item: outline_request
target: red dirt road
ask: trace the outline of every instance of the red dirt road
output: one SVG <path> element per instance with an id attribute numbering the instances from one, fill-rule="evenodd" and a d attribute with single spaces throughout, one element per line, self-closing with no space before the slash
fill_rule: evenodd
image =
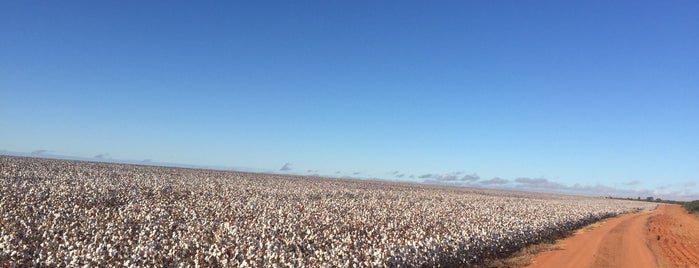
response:
<path id="1" fill-rule="evenodd" d="M 571 237 L 559 242 L 559 249 L 542 253 L 535 257 L 532 265 L 526 267 L 612 267 L 699 267 L 699 218 L 688 214 L 681 207 L 674 205 L 659 205 L 655 211 L 627 214 L 606 220 L 582 231 Z"/>

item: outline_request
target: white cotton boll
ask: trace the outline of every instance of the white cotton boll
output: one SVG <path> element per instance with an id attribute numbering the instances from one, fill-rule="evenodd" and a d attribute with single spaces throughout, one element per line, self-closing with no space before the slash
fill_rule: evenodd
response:
<path id="1" fill-rule="evenodd" d="M 615 201 L 540 194 L 505 193 L 491 190 L 470 190 L 431 186 L 289 177 L 263 174 L 243 175 L 232 172 L 104 164 L 73 163 L 69 161 L 2 158 L 17 163 L 11 173 L 1 168 L 0 181 L 10 173 L 35 178 L 35 174 L 53 174 L 43 187 L 51 187 L 52 194 L 44 196 L 47 201 L 36 207 L 48 213 L 48 220 L 40 220 L 31 215 L 14 215 L 20 210 L 10 210 L 5 221 L 30 226 L 42 221 L 45 225 L 28 227 L 27 236 L 36 229 L 44 239 L 37 244 L 46 249 L 46 257 L 40 253 L 40 259 L 57 263 L 82 257 L 88 260 L 117 259 L 126 266 L 152 266 L 161 257 L 197 261 L 201 255 L 208 261 L 237 266 L 244 261 L 242 256 L 247 256 L 246 265 L 309 267 L 328 266 L 392 265 L 411 266 L 438 266 L 445 256 L 453 255 L 470 262 L 480 259 L 484 250 L 492 247 L 505 250 L 544 238 L 561 228 L 575 228 L 580 221 L 590 221 L 626 211 L 639 205 Z M 23 243 L 13 234 L 0 233 L 0 247 L 32 250 L 32 244 Z M 118 194 L 119 207 L 90 207 L 94 203 L 103 204 L 98 196 L 107 196 L 111 191 Z M 25 182 L 31 195 L 47 192 Z M 32 170 L 54 170 L 54 173 L 38 173 Z M 128 253 L 122 256 L 112 243 Z M 71 218 L 78 213 L 82 218 L 76 221 Z M 4 197 L 15 194 L 0 192 Z M 50 175 L 38 175 L 40 180 Z"/>

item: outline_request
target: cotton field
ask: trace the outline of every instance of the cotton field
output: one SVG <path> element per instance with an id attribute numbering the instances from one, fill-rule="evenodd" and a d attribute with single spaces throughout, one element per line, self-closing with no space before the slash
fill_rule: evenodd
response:
<path id="1" fill-rule="evenodd" d="M 83 266 L 111 265 L 130 266 L 316 267 L 425 266 L 467 266 L 480 263 L 484 258 L 498 257 L 561 232 L 575 229 L 599 219 L 638 209 L 652 209 L 655 205 L 650 203 L 569 196 L 367 181 L 130 165 L 0 156 L 0 265 Z"/>

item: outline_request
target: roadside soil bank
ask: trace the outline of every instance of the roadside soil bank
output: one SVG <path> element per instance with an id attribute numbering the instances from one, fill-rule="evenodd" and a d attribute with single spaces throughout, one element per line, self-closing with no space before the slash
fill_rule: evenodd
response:
<path id="1" fill-rule="evenodd" d="M 664 212 L 649 218 L 648 229 L 651 248 L 655 253 L 661 256 L 660 261 L 660 267 L 699 267 L 699 217 L 688 214 L 682 207 L 675 205 L 663 205 L 658 209 Z"/>

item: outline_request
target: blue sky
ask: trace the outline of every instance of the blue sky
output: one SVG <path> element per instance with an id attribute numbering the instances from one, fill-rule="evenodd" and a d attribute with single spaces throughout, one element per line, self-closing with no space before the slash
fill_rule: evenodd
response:
<path id="1" fill-rule="evenodd" d="M 402 1 L 232 2 L 82 1 L 41 2 L 3 1 L 0 10 L 0 150 L 128 160 L 150 159 L 160 162 L 242 168 L 277 172 L 287 162 L 291 173 L 425 181 L 487 187 L 670 197 L 680 199 L 699 199 L 699 15 L 699 4 L 694 1 L 544 1 L 467 1 L 448 2 Z"/>

